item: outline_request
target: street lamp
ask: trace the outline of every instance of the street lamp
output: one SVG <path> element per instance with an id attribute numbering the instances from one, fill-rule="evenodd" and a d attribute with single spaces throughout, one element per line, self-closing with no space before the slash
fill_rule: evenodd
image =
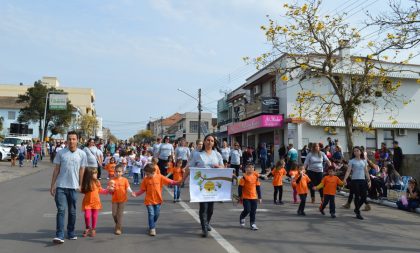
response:
<path id="1" fill-rule="evenodd" d="M 198 140 L 200 140 L 201 136 L 201 113 L 202 109 L 201 100 L 201 89 L 202 88 L 198 89 L 198 98 L 197 98 L 190 94 L 178 88 L 177 90 L 183 93 L 192 98 L 198 102 Z"/>

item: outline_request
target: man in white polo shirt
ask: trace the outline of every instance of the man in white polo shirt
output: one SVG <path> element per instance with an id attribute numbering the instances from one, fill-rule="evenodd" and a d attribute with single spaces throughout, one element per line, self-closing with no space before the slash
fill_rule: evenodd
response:
<path id="1" fill-rule="evenodd" d="M 78 140 L 77 132 L 72 131 L 67 133 L 67 141 L 68 147 L 61 150 L 55 155 L 54 162 L 55 166 L 51 182 L 50 194 L 54 197 L 57 209 L 56 226 L 56 236 L 53 240 L 54 243 L 60 244 L 64 243 L 64 227 L 65 209 L 68 208 L 68 214 L 67 235 L 69 240 L 77 240 L 75 233 L 76 209 L 77 191 L 80 191 L 80 187 L 83 179 L 84 170 L 87 165 L 87 158 L 85 152 L 77 148 Z"/>

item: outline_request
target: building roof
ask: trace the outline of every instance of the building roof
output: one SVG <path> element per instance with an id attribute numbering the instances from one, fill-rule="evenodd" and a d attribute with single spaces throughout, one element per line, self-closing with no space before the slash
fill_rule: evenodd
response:
<path id="1" fill-rule="evenodd" d="M 163 118 L 162 125 L 165 126 L 171 126 L 183 118 L 183 115 L 179 113 L 176 113 L 172 115 L 164 119 Z"/>
<path id="2" fill-rule="evenodd" d="M 25 107 L 27 105 L 24 103 L 17 103 L 18 97 L 4 96 L 0 96 L 0 109 L 21 109 Z"/>

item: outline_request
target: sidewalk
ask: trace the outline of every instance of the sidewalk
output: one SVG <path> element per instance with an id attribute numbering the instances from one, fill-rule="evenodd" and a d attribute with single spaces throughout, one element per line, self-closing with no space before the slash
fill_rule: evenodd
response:
<path id="1" fill-rule="evenodd" d="M 39 161 L 38 166 L 39 167 L 32 167 L 32 163 L 25 160 L 23 167 L 19 167 L 18 162 L 17 160 L 17 166 L 11 167 L 10 165 L 10 161 L 1 161 L 0 164 L 0 182 L 8 181 L 17 178 L 33 174 L 45 169 L 49 168 L 53 168 L 53 166 L 50 161 L 49 157 L 45 157 L 42 161 Z"/>

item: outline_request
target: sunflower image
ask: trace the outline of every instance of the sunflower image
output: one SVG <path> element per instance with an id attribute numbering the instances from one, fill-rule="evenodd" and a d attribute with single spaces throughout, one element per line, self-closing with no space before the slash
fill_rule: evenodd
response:
<path id="1" fill-rule="evenodd" d="M 204 184 L 204 188 L 207 192 L 211 192 L 215 190 L 215 185 L 213 181 L 208 181 Z"/>

